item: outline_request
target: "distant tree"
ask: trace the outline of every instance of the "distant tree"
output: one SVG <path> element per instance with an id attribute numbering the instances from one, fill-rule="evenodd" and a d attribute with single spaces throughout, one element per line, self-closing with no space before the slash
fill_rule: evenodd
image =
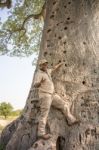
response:
<path id="1" fill-rule="evenodd" d="M 11 112 L 11 116 L 17 116 L 21 115 L 23 110 L 21 109 L 17 109 L 19 110 L 15 110 Z"/>
<path id="2" fill-rule="evenodd" d="M 6 120 L 7 116 L 9 116 L 13 109 L 12 105 L 10 103 L 2 102 L 0 105 L 0 115 L 3 115 L 5 118 Z"/>

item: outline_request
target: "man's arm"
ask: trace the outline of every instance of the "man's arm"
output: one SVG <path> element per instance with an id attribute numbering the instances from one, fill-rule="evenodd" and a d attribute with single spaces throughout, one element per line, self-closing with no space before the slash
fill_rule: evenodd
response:
<path id="1" fill-rule="evenodd" d="M 52 74 L 55 70 L 56 72 L 63 64 L 64 63 L 60 63 L 58 64 L 52 68 Z"/>
<path id="2" fill-rule="evenodd" d="M 34 81 L 34 86 L 35 88 L 39 88 L 40 87 L 42 82 L 44 82 L 43 76 L 39 73 L 38 72 L 35 76 Z"/>
<path id="3" fill-rule="evenodd" d="M 34 83 L 34 87 L 37 88 L 39 88 L 41 85 L 45 80 L 42 78 L 41 81 Z"/>

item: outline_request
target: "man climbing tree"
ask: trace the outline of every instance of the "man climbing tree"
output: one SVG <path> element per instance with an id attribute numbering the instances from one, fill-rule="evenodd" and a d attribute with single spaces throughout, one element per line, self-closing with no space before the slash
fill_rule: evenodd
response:
<path id="1" fill-rule="evenodd" d="M 39 119 L 38 130 L 38 137 L 40 138 L 49 139 L 51 136 L 51 134 L 46 134 L 45 129 L 46 124 L 49 111 L 50 111 L 51 104 L 56 108 L 61 110 L 64 114 L 66 117 L 68 121 L 68 124 L 71 125 L 78 122 L 76 118 L 70 113 L 70 105 L 71 105 L 69 101 L 67 101 L 67 98 L 66 100 L 62 100 L 62 98 L 56 93 L 55 92 L 54 86 L 51 76 L 52 73 L 57 70 L 61 67 L 62 63 L 60 63 L 53 68 L 52 69 L 48 69 L 48 63 L 46 59 L 41 59 L 39 62 L 39 68 L 40 68 L 35 75 L 34 82 L 34 87 L 39 88 L 39 93 L 38 91 L 39 96 L 40 106 L 40 112 L 41 114 Z M 64 97 L 66 98 L 66 96 Z"/>
<path id="2" fill-rule="evenodd" d="M 17 4 L 13 14 L 8 20 L 6 25 L 3 26 L 3 30 L 0 33 L 2 38 L 0 38 L 1 44 L 0 50 L 2 54 L 7 53 L 11 55 L 27 55 L 32 54 L 34 47 L 38 45 L 37 40 L 41 35 L 37 32 L 35 37 L 34 28 L 36 25 L 36 32 L 40 30 L 42 26 L 40 21 L 37 22 L 37 18 L 39 19 L 44 18 L 44 26 L 42 34 L 42 39 L 40 45 L 40 50 L 38 59 L 37 64 L 38 69 L 40 59 L 45 57 L 49 63 L 49 67 L 53 68 L 57 63 L 63 62 L 63 64 L 58 72 L 54 72 L 52 79 L 54 83 L 55 90 L 59 96 L 64 93 L 69 96 L 73 103 L 70 112 L 75 116 L 79 117 L 82 123 L 71 126 L 67 123 L 65 118 L 61 111 L 52 106 L 51 106 L 46 125 L 45 129 L 47 133 L 52 133 L 52 137 L 46 140 L 43 139 L 38 141 L 37 137 L 38 125 L 38 121 L 34 120 L 39 117 L 40 110 L 37 98 L 34 99 L 34 77 L 32 83 L 25 107 L 22 115 L 3 130 L 0 140 L 0 143 L 4 145 L 6 150 L 29 150 L 27 149 L 36 150 L 98 150 L 99 148 L 99 1 L 97 0 L 47 0 L 44 6 L 42 11 L 38 13 L 37 8 L 42 8 L 38 5 L 39 3 L 43 6 L 44 1 L 37 0 L 32 1 L 30 0 L 26 0 L 22 3 Z M 7 46 L 10 42 L 14 48 L 10 50 Z M 5 33 L 4 27 L 7 29 Z M 31 118 L 29 117 L 31 112 Z M 34 75 L 35 77 L 36 71 Z"/>

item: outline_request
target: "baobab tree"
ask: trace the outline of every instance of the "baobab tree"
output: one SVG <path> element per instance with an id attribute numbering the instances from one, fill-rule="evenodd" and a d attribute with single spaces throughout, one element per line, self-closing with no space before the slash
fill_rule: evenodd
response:
<path id="1" fill-rule="evenodd" d="M 46 127 L 46 131 L 52 133 L 52 138 L 48 140 L 37 140 L 37 133 L 38 119 L 40 110 L 39 109 L 37 93 L 33 88 L 33 81 L 30 90 L 23 113 L 20 117 L 5 128 L 2 133 L 0 143 L 4 145 L 6 150 L 29 150 L 27 149 L 36 150 L 75 150 L 99 150 L 99 58 L 98 60 L 99 54 L 99 18 L 99 4 L 98 0 L 47 0 L 44 5 L 40 14 L 34 15 L 33 13 L 30 17 L 26 18 L 19 28 L 15 28 L 14 32 L 21 31 L 26 35 L 26 30 L 25 25 L 30 18 L 41 19 L 43 16 L 44 20 L 44 26 L 42 34 L 42 38 L 40 46 L 40 50 L 38 60 L 44 56 L 49 62 L 49 67 L 53 67 L 56 63 L 62 62 L 64 63 L 59 72 L 54 74 L 52 78 L 55 85 L 55 89 L 59 95 L 66 94 L 71 98 L 72 102 L 72 107 L 71 112 L 81 120 L 80 124 L 69 126 L 64 116 L 61 111 L 51 107 Z M 28 1 L 26 1 L 29 8 Z M 21 33 L 21 38 L 23 38 L 22 35 Z M 13 33 L 9 34 L 12 35 Z M 32 0 L 31 3 L 32 6 Z"/>

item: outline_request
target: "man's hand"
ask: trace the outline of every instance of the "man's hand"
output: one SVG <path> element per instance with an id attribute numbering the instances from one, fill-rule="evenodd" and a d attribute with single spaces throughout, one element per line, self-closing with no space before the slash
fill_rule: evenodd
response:
<path id="1" fill-rule="evenodd" d="M 39 83 L 42 83 L 46 80 L 42 78 L 41 82 Z"/>
<path id="2" fill-rule="evenodd" d="M 53 72 L 59 69 L 63 64 L 63 62 L 60 63 L 53 67 L 55 68 L 52 69 L 52 73 Z"/>
<path id="3" fill-rule="evenodd" d="M 34 86 L 35 88 L 39 88 L 41 85 L 41 83 L 35 83 Z"/>
<path id="4" fill-rule="evenodd" d="M 34 86 L 35 88 L 39 88 L 41 85 L 41 84 L 46 80 L 42 78 L 42 79 L 39 83 L 35 83 Z"/>

